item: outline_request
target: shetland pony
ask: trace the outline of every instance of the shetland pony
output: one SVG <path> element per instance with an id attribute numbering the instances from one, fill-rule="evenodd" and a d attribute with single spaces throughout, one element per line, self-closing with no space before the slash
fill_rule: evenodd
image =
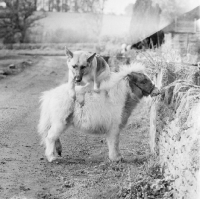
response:
<path id="1" fill-rule="evenodd" d="M 90 92 L 85 93 L 85 102 L 82 107 L 77 101 L 80 94 L 76 93 L 76 98 L 70 93 L 74 88 L 70 82 L 61 85 L 49 91 L 44 92 L 41 98 L 41 111 L 40 120 L 38 126 L 38 131 L 45 148 L 45 154 L 49 163 L 56 159 L 56 153 L 61 156 L 62 148 L 59 136 L 71 126 L 80 131 L 91 134 L 101 134 L 106 136 L 107 143 L 109 151 L 109 159 L 113 161 L 119 161 L 121 157 L 119 149 L 119 138 L 120 132 L 125 126 L 131 113 L 142 98 L 144 96 L 146 96 L 158 94 L 158 90 L 148 76 L 142 72 L 144 68 L 142 64 L 136 63 L 129 66 L 125 66 L 117 73 L 112 73 L 109 80 L 107 80 L 101 83 L 100 93 Z"/>

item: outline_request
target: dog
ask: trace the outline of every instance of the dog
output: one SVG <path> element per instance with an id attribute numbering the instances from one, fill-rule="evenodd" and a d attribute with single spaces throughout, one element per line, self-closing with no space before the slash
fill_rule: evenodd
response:
<path id="1" fill-rule="evenodd" d="M 38 127 L 38 132 L 41 138 L 42 143 L 45 147 L 45 154 L 49 162 L 51 162 L 57 158 L 57 154 L 61 157 L 62 147 L 59 136 L 72 126 L 78 131 L 85 133 L 96 135 L 105 135 L 109 151 L 109 159 L 113 161 L 117 161 L 121 160 L 121 156 L 119 148 L 120 132 L 126 125 L 130 116 L 134 109 L 143 97 L 152 96 L 159 94 L 158 90 L 148 76 L 143 73 L 144 66 L 139 63 L 135 63 L 130 66 L 125 66 L 117 73 L 111 73 L 110 78 L 107 80 L 102 82 L 100 86 L 100 92 L 97 97 L 95 92 L 85 94 L 85 103 L 82 108 L 79 103 L 71 97 L 71 91 L 73 88 L 70 81 L 68 82 L 48 91 L 44 92 L 40 99 L 41 105 L 41 112 Z M 103 89 L 108 89 L 108 95 L 104 95 Z"/>
<path id="2" fill-rule="evenodd" d="M 76 84 L 75 89 L 76 93 L 81 94 L 83 94 L 88 91 L 94 91 L 98 93 L 101 90 L 99 90 L 101 82 L 106 79 L 110 76 L 110 68 L 109 66 L 102 56 L 98 55 L 95 53 L 91 53 L 84 51 L 78 51 L 72 52 L 67 48 L 65 48 L 65 49 L 67 60 L 68 69 L 69 69 L 68 79 L 74 79 L 74 80 Z"/>

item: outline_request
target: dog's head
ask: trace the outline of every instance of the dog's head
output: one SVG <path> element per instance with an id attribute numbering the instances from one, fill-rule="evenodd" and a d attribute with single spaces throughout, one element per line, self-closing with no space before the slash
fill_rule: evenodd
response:
<path id="1" fill-rule="evenodd" d="M 128 74 L 127 78 L 129 83 L 129 85 L 133 93 L 137 93 L 138 95 L 145 96 L 149 96 L 149 95 L 153 97 L 159 95 L 160 93 L 159 89 L 158 89 L 147 75 L 143 73 L 131 72 L 133 73 Z"/>
<path id="2" fill-rule="evenodd" d="M 91 71 L 92 66 L 92 62 L 96 54 L 97 53 L 92 54 L 92 55 L 86 52 L 80 51 L 75 51 L 73 54 L 69 49 L 65 48 L 65 50 L 67 58 L 67 63 L 69 70 L 71 70 L 74 76 L 75 83 L 76 82 L 81 82 L 83 77 L 84 76 L 90 73 Z"/>

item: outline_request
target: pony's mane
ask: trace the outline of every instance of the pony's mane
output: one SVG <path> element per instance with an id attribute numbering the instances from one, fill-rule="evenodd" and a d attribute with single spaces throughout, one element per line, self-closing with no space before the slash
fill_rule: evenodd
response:
<path id="1" fill-rule="evenodd" d="M 109 79 L 106 80 L 101 83 L 100 89 L 103 90 L 108 90 L 114 87 L 115 86 L 123 79 L 129 74 L 133 72 L 144 73 L 144 69 L 145 69 L 144 65 L 141 63 L 132 63 L 129 65 L 124 65 L 120 66 L 120 68 L 119 72 L 112 72 L 109 78 Z"/>

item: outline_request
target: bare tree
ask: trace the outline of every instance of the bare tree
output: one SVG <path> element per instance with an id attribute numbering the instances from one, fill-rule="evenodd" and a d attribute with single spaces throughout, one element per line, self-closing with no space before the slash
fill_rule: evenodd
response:
<path id="1" fill-rule="evenodd" d="M 87 1 L 83 0 L 74 0 L 77 2 L 77 6 L 78 6 L 80 11 L 82 12 L 97 13 L 102 13 L 104 6 L 106 0 L 85 0 Z"/>
<path id="2" fill-rule="evenodd" d="M 52 11 L 52 3 L 53 5 L 52 1 L 53 0 L 48 0 L 48 11 Z"/>
<path id="3" fill-rule="evenodd" d="M 62 7 L 63 5 L 63 10 L 64 12 L 68 12 L 70 9 L 68 4 L 68 0 L 63 0 L 63 2 Z"/>
<path id="4" fill-rule="evenodd" d="M 35 12 L 37 9 L 37 0 L 34 0 Z"/>
<path id="5" fill-rule="evenodd" d="M 161 11 L 160 7 L 157 5 L 152 5 L 152 1 L 150 0 L 137 0 L 133 7 L 132 17 L 130 27 L 130 33 L 131 39 L 133 43 L 136 43 L 142 40 L 148 36 L 149 36 L 159 30 L 160 15 Z"/>
<path id="6" fill-rule="evenodd" d="M 17 39 L 17 42 L 24 43 L 25 41 L 26 34 L 28 29 L 36 25 L 36 22 L 40 19 L 45 17 L 46 16 L 44 12 L 37 14 L 35 12 L 35 1 L 27 0 L 3 0 L 6 4 L 6 16 L 5 18 L 0 20 L 0 38 L 3 38 L 3 42 L 6 43 L 15 43 Z"/>
<path id="7" fill-rule="evenodd" d="M 90 12 L 90 20 L 87 20 L 86 22 L 86 26 L 89 31 L 93 33 L 93 35 L 97 36 L 98 40 L 98 42 L 100 42 L 99 37 L 101 32 L 103 20 L 103 10 L 105 3 L 106 0 L 89 0 L 86 2 L 89 4 L 85 4 L 85 8 L 84 6 L 85 12 Z M 82 1 L 85 3 L 86 3 L 84 0 Z"/>

